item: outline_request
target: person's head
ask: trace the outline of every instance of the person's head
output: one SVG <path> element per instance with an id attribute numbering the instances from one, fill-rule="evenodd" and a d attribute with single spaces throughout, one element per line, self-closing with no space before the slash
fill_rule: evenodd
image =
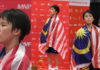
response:
<path id="1" fill-rule="evenodd" d="M 23 40 L 25 36 L 25 35 L 29 34 L 31 25 L 30 22 L 29 18 L 28 18 L 27 14 L 22 11 L 18 9 L 8 9 L 10 10 L 6 10 L 1 13 L 0 14 L 0 43 L 4 43 L 8 41 L 12 41 L 11 40 L 16 37 L 16 39 L 17 37 L 20 43 L 22 39 Z"/>
<path id="2" fill-rule="evenodd" d="M 86 24 L 92 24 L 95 18 L 95 17 L 94 13 L 90 10 L 88 10 L 84 12 L 83 15 L 83 20 L 84 20 Z"/>
<path id="3" fill-rule="evenodd" d="M 58 6 L 56 5 L 52 5 L 50 8 L 50 12 L 51 16 L 56 15 L 60 12 L 60 10 Z"/>

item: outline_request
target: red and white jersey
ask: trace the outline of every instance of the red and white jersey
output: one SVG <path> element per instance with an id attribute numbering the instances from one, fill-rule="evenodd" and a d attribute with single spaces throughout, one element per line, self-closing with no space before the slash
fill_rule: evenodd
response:
<path id="1" fill-rule="evenodd" d="M 20 44 L 16 46 L 7 53 L 3 58 L 0 64 L 0 70 L 31 70 L 31 61 L 26 54 L 25 46 L 24 45 L 20 43 Z"/>

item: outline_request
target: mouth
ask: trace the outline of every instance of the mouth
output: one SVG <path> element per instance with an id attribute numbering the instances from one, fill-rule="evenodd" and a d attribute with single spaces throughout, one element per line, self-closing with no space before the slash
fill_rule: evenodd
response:
<path id="1" fill-rule="evenodd" d="M 90 20 L 88 20 L 88 22 L 93 22 Z"/>

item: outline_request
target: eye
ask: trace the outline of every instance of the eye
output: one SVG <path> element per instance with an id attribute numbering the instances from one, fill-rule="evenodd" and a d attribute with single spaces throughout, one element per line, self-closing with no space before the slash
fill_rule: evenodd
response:
<path id="1" fill-rule="evenodd" d="M 3 22 L 1 22 L 1 26 L 6 26 L 7 24 Z"/>
<path id="2" fill-rule="evenodd" d="M 88 17 L 88 15 L 85 15 L 85 17 Z"/>
<path id="3" fill-rule="evenodd" d="M 89 16 L 92 17 L 92 15 Z"/>
<path id="4" fill-rule="evenodd" d="M 4 24 L 2 24 L 2 26 L 7 26 Z"/>

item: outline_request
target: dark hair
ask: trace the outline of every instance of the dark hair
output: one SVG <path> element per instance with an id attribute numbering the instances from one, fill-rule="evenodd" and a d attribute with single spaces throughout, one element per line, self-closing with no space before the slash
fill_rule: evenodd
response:
<path id="1" fill-rule="evenodd" d="M 60 10 L 58 6 L 56 5 L 52 5 L 51 8 L 53 8 L 57 11 L 57 15 L 60 11 Z"/>
<path id="2" fill-rule="evenodd" d="M 22 39 L 23 41 L 23 39 L 25 36 L 25 35 L 29 34 L 31 26 L 30 21 L 26 13 L 18 9 L 8 9 L 10 10 L 6 10 L 1 13 L 0 14 L 0 18 L 5 19 L 12 24 L 12 31 L 17 28 L 18 29 L 22 30 L 21 31 L 20 38 L 19 36 L 19 41 L 20 43 Z"/>
<path id="3" fill-rule="evenodd" d="M 89 10 L 86 10 L 83 14 L 83 20 L 86 13 L 88 13 L 92 14 L 92 15 L 95 20 L 95 15 L 93 11 Z"/>

